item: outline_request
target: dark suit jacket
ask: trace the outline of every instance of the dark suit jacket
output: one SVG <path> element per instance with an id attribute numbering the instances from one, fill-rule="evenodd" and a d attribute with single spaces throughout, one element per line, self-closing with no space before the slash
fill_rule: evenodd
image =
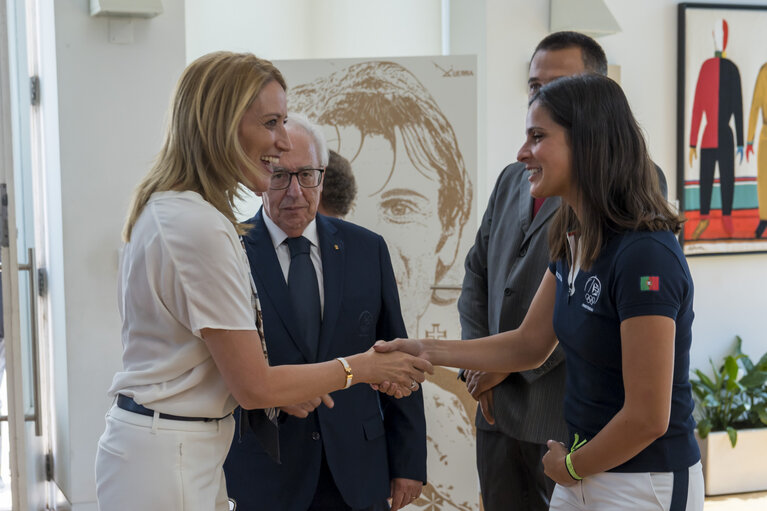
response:
<path id="1" fill-rule="evenodd" d="M 363 383 L 331 394 L 336 404 L 331 410 L 322 405 L 305 420 L 286 415 L 279 432 L 281 465 L 272 461 L 251 432 L 235 436 L 225 466 L 228 494 L 236 500 L 241 511 L 276 509 L 283 511 L 306 511 L 316 489 L 323 445 L 329 467 L 342 496 L 352 508 L 363 508 L 382 501 L 390 495 L 390 479 L 397 477 L 426 481 L 426 436 L 422 392 L 400 400 L 380 394 Z M 344 221 L 316 215 L 324 281 L 324 310 L 317 361 L 324 361 L 365 351 L 377 340 L 406 336 L 396 284 L 387 247 L 382 237 L 366 229 Z M 249 222 L 255 226 L 245 238 L 245 245 L 262 307 L 265 336 L 271 365 L 312 363 L 309 352 L 298 338 L 286 283 L 261 211 Z"/>
<path id="2" fill-rule="evenodd" d="M 463 339 L 472 339 L 514 329 L 521 324 L 548 265 L 548 225 L 560 202 L 559 198 L 547 198 L 534 219 L 532 215 L 532 199 L 524 163 L 516 163 L 506 167 L 499 177 L 491 196 L 473 247 L 467 255 L 465 263 L 465 276 L 458 304 Z M 479 429 L 498 430 L 516 439 L 543 444 L 549 439 L 567 440 L 567 431 L 563 416 L 563 401 L 565 385 L 565 368 L 563 351 L 558 347 L 540 368 L 510 375 L 494 389 L 495 426 L 488 425 L 478 409 L 476 424 Z"/>

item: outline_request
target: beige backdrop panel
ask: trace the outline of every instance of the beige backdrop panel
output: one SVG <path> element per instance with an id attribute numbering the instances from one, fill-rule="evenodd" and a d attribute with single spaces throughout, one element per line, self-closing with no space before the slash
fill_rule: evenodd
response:
<path id="1" fill-rule="evenodd" d="M 463 260 L 472 243 L 476 227 L 473 211 L 477 155 L 477 104 L 476 59 L 473 55 L 449 57 L 418 57 L 366 60 L 358 59 L 275 61 L 287 80 L 289 110 L 302 112 L 322 126 L 331 147 L 351 161 L 359 189 L 356 204 L 346 219 L 379 233 L 387 240 L 400 293 L 403 315 L 410 337 L 461 338 L 456 303 L 463 277 Z M 439 368 L 423 387 L 427 422 L 429 483 L 421 498 L 406 509 L 443 510 L 479 510 L 478 483 L 475 466 L 474 403 L 453 370 Z"/>

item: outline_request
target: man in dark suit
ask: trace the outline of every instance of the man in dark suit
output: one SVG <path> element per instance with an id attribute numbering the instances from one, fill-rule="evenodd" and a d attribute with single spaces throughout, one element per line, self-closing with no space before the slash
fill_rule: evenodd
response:
<path id="1" fill-rule="evenodd" d="M 263 314 L 264 335 L 271 365 L 313 363 L 370 349 L 376 340 L 406 336 L 399 299 L 387 246 L 381 236 L 349 222 L 317 215 L 323 167 L 327 164 L 327 146 L 321 133 L 304 118 L 291 114 L 287 127 L 293 147 L 273 167 L 270 190 L 262 194 L 263 208 L 248 222 L 254 226 L 244 239 Z M 398 401 L 366 386 L 359 385 L 333 393 L 334 407 L 319 406 L 320 400 L 282 408 L 279 429 L 280 464 L 270 459 L 251 431 L 235 436 L 225 467 L 228 495 L 238 503 L 238 511 L 277 509 L 284 511 L 329 510 L 387 510 L 386 499 L 392 498 L 392 509 L 398 509 L 417 498 L 426 479 L 426 439 L 422 392 L 418 391 Z M 294 277 L 303 263 L 309 268 L 300 281 Z M 303 285 L 297 296 L 294 290 Z"/>
<path id="2" fill-rule="evenodd" d="M 469 392 L 481 403 L 477 415 L 477 463 L 485 511 L 511 510 L 547 510 L 554 483 L 544 475 L 541 459 L 547 450 L 546 440 L 566 441 L 567 432 L 562 413 L 565 379 L 565 365 L 561 348 L 557 347 L 541 368 L 520 373 L 489 373 L 468 370 L 464 374 Z M 504 169 L 496 182 L 473 247 L 466 256 L 465 276 L 458 306 L 464 339 L 473 339 L 517 328 L 521 324 L 548 265 L 548 223 L 559 206 L 559 198 L 532 199 L 524 163 L 514 163 Z M 558 32 L 545 37 L 535 50 L 530 64 L 528 85 L 530 97 L 542 86 L 556 78 L 590 72 L 607 75 L 607 60 L 601 47 L 590 37 L 574 32 Z M 666 185 L 662 172 L 658 169 L 659 181 L 664 194 Z"/>

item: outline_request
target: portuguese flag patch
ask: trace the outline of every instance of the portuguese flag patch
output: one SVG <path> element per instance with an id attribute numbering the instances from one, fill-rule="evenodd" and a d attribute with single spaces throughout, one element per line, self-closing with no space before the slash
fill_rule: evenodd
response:
<path id="1" fill-rule="evenodd" d="M 640 291 L 659 291 L 660 283 L 660 278 L 657 276 L 641 276 L 640 279 Z"/>

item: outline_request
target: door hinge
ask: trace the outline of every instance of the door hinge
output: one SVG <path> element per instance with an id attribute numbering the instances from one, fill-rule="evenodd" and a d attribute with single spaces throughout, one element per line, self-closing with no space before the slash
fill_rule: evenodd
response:
<path id="1" fill-rule="evenodd" d="M 38 286 L 38 296 L 43 297 L 47 294 L 48 290 L 48 283 L 47 272 L 45 268 L 39 268 L 37 272 Z"/>
<path id="2" fill-rule="evenodd" d="M 45 472 L 47 481 L 52 481 L 54 478 L 54 460 L 52 452 L 45 453 Z"/>
<path id="3" fill-rule="evenodd" d="M 30 102 L 32 106 L 36 106 L 40 104 L 40 82 L 39 77 L 35 75 L 30 77 Z"/>
<path id="4" fill-rule="evenodd" d="M 0 186 L 0 245 L 4 247 L 9 247 L 8 213 L 8 205 L 7 184 L 3 182 Z"/>

